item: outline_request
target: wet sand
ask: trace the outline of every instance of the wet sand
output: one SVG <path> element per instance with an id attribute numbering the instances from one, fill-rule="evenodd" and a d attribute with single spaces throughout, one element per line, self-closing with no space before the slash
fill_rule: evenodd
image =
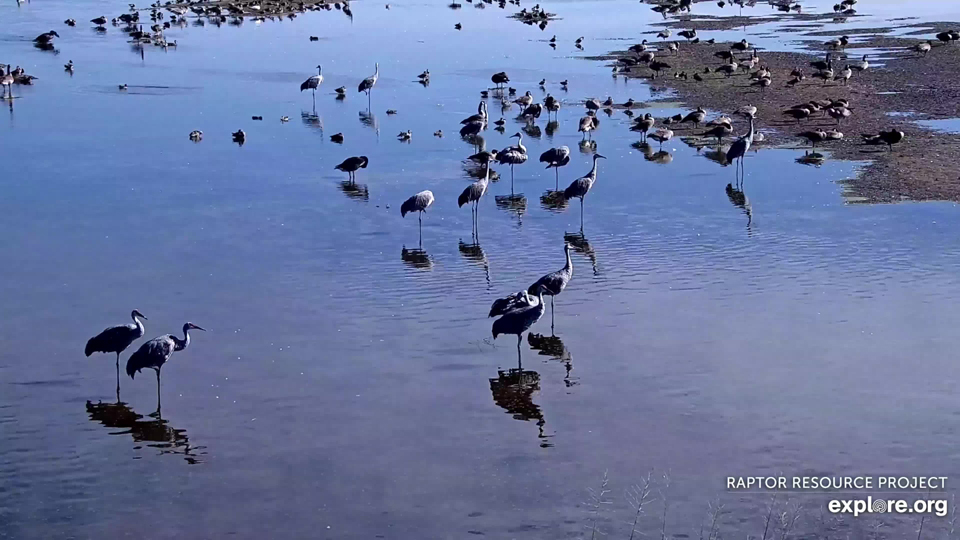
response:
<path id="1" fill-rule="evenodd" d="M 665 45 L 676 40 L 680 45 L 679 55 L 659 51 L 656 58 L 671 65 L 652 84 L 675 92 L 668 101 L 679 101 L 691 108 L 701 106 L 713 113 L 708 119 L 720 113 L 732 115 L 740 106 L 751 105 L 758 107 L 756 126 L 766 136 L 761 146 L 811 146 L 796 134 L 819 127 L 844 132 L 844 139 L 818 144 L 817 150 L 829 158 L 867 162 L 856 177 L 844 181 L 845 194 L 851 202 L 893 202 L 901 200 L 960 200 L 960 174 L 955 166 L 960 156 L 960 134 L 937 132 L 918 125 L 915 121 L 960 117 L 960 88 L 954 77 L 960 67 L 960 45 L 935 43 L 925 58 L 911 49 L 923 40 L 877 35 L 852 43 L 842 52 L 835 53 L 834 69 L 837 73 L 847 64 L 860 64 L 861 50 L 882 51 L 881 57 L 869 56 L 870 69 L 854 75 L 846 85 L 811 77 L 817 71 L 808 64 L 823 57 L 828 48 L 822 43 L 841 32 L 818 31 L 810 35 L 823 36 L 822 41 L 811 43 L 810 52 L 759 52 L 760 62 L 772 72 L 773 84 L 761 93 L 745 70 L 729 77 L 715 73 L 704 74 L 705 66 L 713 70 L 725 63 L 713 53 L 729 49 L 730 43 L 685 43 L 683 38 L 657 41 L 652 46 L 665 49 Z M 837 121 L 821 112 L 799 123 L 781 113 L 794 105 L 825 99 L 849 99 L 852 115 L 837 126 Z M 860 134 L 892 129 L 903 130 L 907 137 L 890 151 L 886 146 L 864 145 Z M 917 24 L 916 34 L 925 35 L 960 26 L 954 23 Z M 669 125 L 679 138 L 700 133 L 705 129 L 695 129 L 689 124 Z M 638 78 L 652 78 L 652 71 L 642 64 L 621 75 Z M 792 69 L 801 67 L 807 78 L 792 88 L 787 85 Z M 747 125 L 743 118 L 734 117 L 737 133 L 746 133 Z M 619 51 L 595 59 L 611 61 L 631 53 Z M 669 20 L 661 25 L 691 28 L 682 21 Z M 686 72 L 688 80 L 674 78 L 678 72 Z M 704 79 L 701 83 L 692 78 L 696 72 Z M 747 59 L 749 51 L 734 56 Z M 702 20 L 691 27 L 703 29 Z M 730 21 L 743 22 L 739 16 Z"/>

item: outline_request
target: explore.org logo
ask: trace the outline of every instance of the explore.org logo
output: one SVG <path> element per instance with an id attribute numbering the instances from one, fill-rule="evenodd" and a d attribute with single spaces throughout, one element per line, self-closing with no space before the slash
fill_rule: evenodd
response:
<path id="1" fill-rule="evenodd" d="M 946 499 L 935 500 L 919 499 L 911 503 L 905 500 L 896 500 L 874 499 L 869 495 L 864 499 L 851 499 L 847 500 L 833 499 L 828 502 L 827 509 L 833 514 L 851 514 L 855 517 L 866 513 L 885 514 L 883 513 L 914 514 L 929 513 L 942 518 L 948 514 L 948 504 Z"/>

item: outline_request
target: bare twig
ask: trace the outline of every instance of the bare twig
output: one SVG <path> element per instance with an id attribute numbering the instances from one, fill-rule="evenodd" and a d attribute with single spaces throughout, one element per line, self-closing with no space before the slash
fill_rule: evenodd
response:
<path id="1" fill-rule="evenodd" d="M 610 491 L 608 487 L 609 480 L 607 471 L 605 471 L 602 480 L 599 491 L 592 488 L 588 488 L 588 492 L 590 496 L 593 510 L 591 530 L 591 540 L 595 540 L 597 534 L 604 534 L 598 527 L 599 513 L 602 505 L 612 503 L 604 498 Z"/>
<path id="2" fill-rule="evenodd" d="M 629 539 L 633 540 L 637 532 L 636 527 L 644 505 L 650 497 L 651 487 L 650 489 L 652 473 L 648 473 L 644 480 L 642 485 L 635 485 L 626 491 L 625 495 L 632 507 L 636 507 L 636 510 L 631 528 L 631 533 Z"/>

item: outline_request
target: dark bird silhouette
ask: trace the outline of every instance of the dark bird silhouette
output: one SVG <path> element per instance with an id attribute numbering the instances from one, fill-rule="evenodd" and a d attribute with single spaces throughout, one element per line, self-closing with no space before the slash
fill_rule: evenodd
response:
<path id="1" fill-rule="evenodd" d="M 499 87 L 502 87 L 502 85 L 510 81 L 510 80 L 505 72 L 498 72 L 491 77 L 491 81 Z"/>
<path id="2" fill-rule="evenodd" d="M 559 168 L 568 164 L 570 160 L 570 149 L 566 146 L 559 147 L 550 149 L 542 153 L 538 161 L 542 163 L 547 163 L 547 169 L 551 168 L 555 168 L 556 184 L 556 188 L 558 191 L 558 172 Z"/>
<path id="3" fill-rule="evenodd" d="M 566 262 L 564 267 L 557 271 L 546 274 L 529 287 L 527 291 L 530 294 L 543 294 L 550 295 L 551 299 L 551 330 L 553 333 L 554 327 L 554 297 L 560 294 L 565 288 L 573 276 L 573 264 L 570 255 L 571 247 L 569 243 L 565 243 L 564 248 Z"/>
<path id="4" fill-rule="evenodd" d="M 904 132 L 892 128 L 890 131 L 882 131 L 877 134 L 862 134 L 863 139 L 865 144 L 876 145 L 887 144 L 891 152 L 892 150 L 892 146 L 902 141 L 905 136 Z"/>
<path id="5" fill-rule="evenodd" d="M 145 316 L 137 310 L 133 310 L 130 315 L 134 323 L 109 327 L 104 330 L 99 334 L 89 339 L 85 348 L 85 354 L 88 358 L 95 352 L 116 353 L 117 385 L 117 392 L 119 400 L 119 362 L 120 354 L 136 340 L 144 335 L 145 330 L 140 318 L 147 320 Z"/>
<path id="6" fill-rule="evenodd" d="M 157 379 L 157 395 L 158 399 L 157 410 L 160 411 L 160 373 L 163 366 L 170 358 L 174 352 L 186 349 L 190 342 L 189 330 L 194 329 L 204 331 L 204 329 L 188 321 L 182 328 L 184 339 L 179 339 L 176 335 L 169 334 L 152 339 L 142 345 L 129 359 L 126 365 L 126 373 L 134 380 L 135 374 L 146 368 L 155 370 Z"/>
<path id="7" fill-rule="evenodd" d="M 365 156 L 356 156 L 348 158 L 336 166 L 335 169 L 348 173 L 350 181 L 355 181 L 355 172 L 362 168 L 366 168 L 368 164 L 368 158 Z"/>

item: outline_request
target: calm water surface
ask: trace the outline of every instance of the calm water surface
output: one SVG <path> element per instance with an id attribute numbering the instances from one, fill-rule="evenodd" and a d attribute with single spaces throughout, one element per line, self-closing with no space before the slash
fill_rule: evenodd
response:
<path id="1" fill-rule="evenodd" d="M 650 472 L 669 474 L 667 533 L 694 537 L 711 500 L 726 503 L 719 530 L 729 537 L 761 534 L 768 496 L 724 493 L 726 475 L 819 474 L 935 474 L 959 478 L 955 346 L 960 294 L 957 208 L 950 204 L 849 205 L 837 181 L 854 174 L 857 164 L 829 162 L 816 169 L 796 162 L 803 150 L 770 148 L 748 156 L 743 194 L 726 192 L 735 172 L 676 139 L 664 147 L 673 159 L 666 166 L 645 160 L 622 112 L 602 116 L 595 140 L 605 156 L 579 232 L 579 203 L 560 209 L 540 202 L 555 176 L 535 162 L 540 151 L 564 143 L 575 151 L 560 184 L 588 172 L 592 149 L 579 150 L 576 129 L 584 97 L 648 100 L 659 92 L 640 81 L 615 80 L 604 65 L 580 59 L 634 41 L 660 17 L 632 1 L 544 3 L 563 18 L 542 31 L 507 19 L 496 6 L 450 10 L 442 3 L 354 3 L 352 21 L 338 11 L 306 14 L 292 21 L 181 28 L 168 33 L 180 46 L 167 52 L 148 46 L 142 59 L 113 26 L 101 36 L 83 22 L 69 29 L 61 21 L 122 13 L 126 1 L 39 2 L 0 5 L 0 59 L 41 78 L 0 109 L 0 252 L 0 538 L 212 537 L 425 538 L 579 538 L 590 521 L 587 490 L 609 473 L 612 504 L 599 517 L 610 538 L 626 538 L 630 511 L 621 492 Z M 524 209 L 498 207 L 494 197 L 510 193 L 508 167 L 480 205 L 479 243 L 471 241 L 470 212 L 454 202 L 469 180 L 460 161 L 474 149 L 456 136 L 460 119 L 473 113 L 492 72 L 506 70 L 521 93 L 546 77 L 548 91 L 565 101 L 556 131 L 523 138 L 533 159 L 516 169 L 516 191 L 527 196 Z M 111 356 L 83 357 L 84 341 L 136 308 L 147 314 L 147 337 L 176 331 L 187 319 L 208 328 L 164 370 L 162 420 L 152 417 L 157 399 L 151 374 L 122 379 L 118 404 Z M 512 335 L 490 339 L 489 303 L 562 266 L 564 240 L 574 245 L 575 278 L 556 302 L 556 337 L 549 340 L 549 313 L 524 340 L 520 373 Z M 432 189 L 438 200 L 424 217 L 422 252 L 415 219 L 399 217 L 400 202 L 421 189 Z M 350 155 L 370 156 L 354 190 L 333 166 Z M 876 520 L 830 523 L 836 537 L 869 538 Z M 366 97 L 351 90 L 379 62 L 382 71 L 368 113 Z M 886 519 L 879 538 L 915 534 L 917 519 Z M 29 40 L 51 27 L 60 33 L 59 55 L 34 49 Z M 297 86 L 322 63 L 325 80 L 314 102 Z M 488 147 L 503 148 L 521 127 L 511 113 L 504 134 L 486 131 Z M 814 498 L 797 529 L 816 530 L 823 499 Z M 897 14 L 888 2 L 877 5 L 878 16 L 837 28 L 880 22 Z M 428 88 L 412 82 L 424 68 L 434 75 Z M 242 148 L 229 139 L 237 128 L 248 133 Z M 933 534 L 948 526 L 939 518 L 924 525 Z M 770 33 L 766 27 L 708 36 Z M 201 144 L 187 140 L 192 129 L 204 130 Z M 641 522 L 651 533 L 660 526 L 651 515 Z M 348 87 L 347 99 L 335 101 L 334 87 Z M 62 70 L 68 59 L 78 66 L 72 77 Z M 412 129 L 409 145 L 394 137 Z M 585 52 L 572 48 L 584 34 Z"/>

